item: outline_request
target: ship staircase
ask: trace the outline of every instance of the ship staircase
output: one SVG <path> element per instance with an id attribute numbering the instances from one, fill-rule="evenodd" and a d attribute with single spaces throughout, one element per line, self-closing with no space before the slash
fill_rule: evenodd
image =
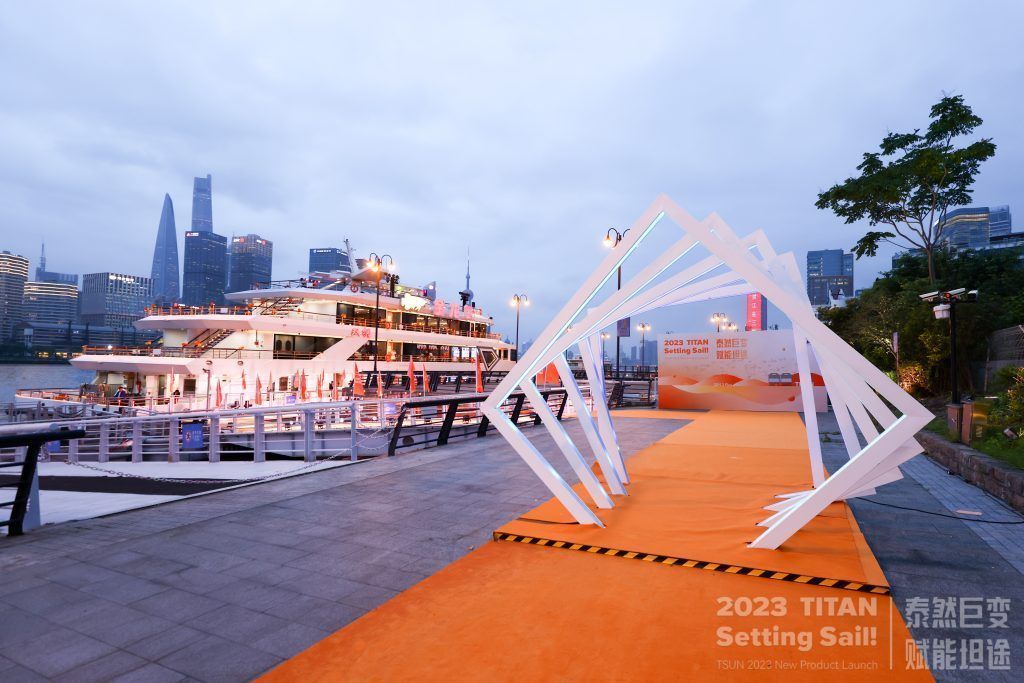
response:
<path id="1" fill-rule="evenodd" d="M 189 341 L 186 346 L 190 349 L 197 351 L 201 353 L 215 346 L 232 334 L 235 330 L 214 328 L 205 330 Z"/>
<path id="2" fill-rule="evenodd" d="M 265 300 L 253 309 L 253 314 L 263 315 L 282 316 L 296 310 L 303 300 L 301 298 L 285 297 L 279 297 L 271 299 Z"/>

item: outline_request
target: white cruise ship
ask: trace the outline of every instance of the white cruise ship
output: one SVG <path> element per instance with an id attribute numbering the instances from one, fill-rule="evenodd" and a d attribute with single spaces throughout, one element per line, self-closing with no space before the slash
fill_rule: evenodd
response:
<path id="1" fill-rule="evenodd" d="M 141 347 L 88 347 L 70 362 L 76 367 L 96 371 L 95 383 L 63 399 L 72 401 L 102 401 L 160 411 L 183 411 L 337 400 L 341 398 L 422 394 L 454 379 L 473 388 L 473 376 L 504 374 L 513 366 L 513 347 L 492 331 L 493 319 L 470 303 L 449 303 L 436 298 L 433 284 L 421 289 L 399 285 L 385 274 L 378 293 L 379 273 L 369 268 L 350 276 L 316 274 L 294 281 L 271 283 L 265 288 L 226 294 L 228 305 L 197 308 L 184 306 L 152 307 L 135 327 L 159 332 L 160 340 Z M 468 287 L 462 298 L 471 297 Z"/>

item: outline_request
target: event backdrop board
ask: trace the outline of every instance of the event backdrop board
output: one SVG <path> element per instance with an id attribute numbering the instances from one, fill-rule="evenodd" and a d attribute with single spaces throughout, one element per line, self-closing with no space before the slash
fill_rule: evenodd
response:
<path id="1" fill-rule="evenodd" d="M 663 409 L 706 409 L 772 411 L 802 411 L 799 377 L 792 330 L 769 330 L 767 331 L 706 333 L 683 333 L 658 335 L 658 406 Z M 814 389 L 815 411 L 827 411 L 827 398 L 823 380 L 811 353 L 811 378 Z"/>

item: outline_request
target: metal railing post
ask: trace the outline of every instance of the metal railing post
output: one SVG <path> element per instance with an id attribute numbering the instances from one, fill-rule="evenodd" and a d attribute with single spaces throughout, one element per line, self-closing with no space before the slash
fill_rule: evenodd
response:
<path id="1" fill-rule="evenodd" d="M 110 422 L 105 422 L 100 425 L 100 429 L 98 453 L 98 462 L 109 462 L 109 448 L 110 426 Z"/>
<path id="2" fill-rule="evenodd" d="M 68 442 L 67 461 L 73 463 L 77 463 L 79 459 L 78 454 L 79 448 L 78 439 L 70 439 Z M 75 425 L 71 425 L 70 428 L 72 430 L 76 429 Z"/>
<path id="3" fill-rule="evenodd" d="M 459 400 L 452 400 L 445 415 L 438 437 L 436 444 L 438 446 L 447 445 L 449 437 L 456 415 L 457 409 L 460 404 Z"/>
<path id="4" fill-rule="evenodd" d="M 302 410 L 302 421 L 304 445 L 304 460 L 307 462 L 312 462 L 316 460 L 315 454 L 313 451 L 314 434 L 315 426 L 314 411 L 310 410 Z"/>
<path id="5" fill-rule="evenodd" d="M 180 462 L 180 450 L 179 446 L 180 426 L 180 422 L 178 417 L 173 417 L 169 419 L 168 438 L 168 462 Z"/>
<path id="6" fill-rule="evenodd" d="M 131 458 L 131 462 L 143 462 L 142 444 L 143 438 L 141 419 L 135 418 L 132 423 L 132 435 Z"/>
<path id="7" fill-rule="evenodd" d="M 389 457 L 394 456 L 397 448 L 402 428 L 406 415 L 406 408 L 408 404 L 403 404 L 398 416 L 389 441 L 388 454 Z"/>
<path id="8" fill-rule="evenodd" d="M 265 462 L 266 458 L 265 445 L 265 425 L 264 416 L 261 412 L 254 415 L 254 433 L 253 440 L 254 462 Z"/>
<path id="9" fill-rule="evenodd" d="M 359 422 L 358 410 L 357 403 L 353 401 L 350 405 L 350 459 L 355 462 L 358 458 L 358 445 L 357 441 Z"/>
<path id="10" fill-rule="evenodd" d="M 208 461 L 212 463 L 216 462 L 220 462 L 220 415 L 214 415 L 209 418 L 209 434 L 208 457 Z"/>

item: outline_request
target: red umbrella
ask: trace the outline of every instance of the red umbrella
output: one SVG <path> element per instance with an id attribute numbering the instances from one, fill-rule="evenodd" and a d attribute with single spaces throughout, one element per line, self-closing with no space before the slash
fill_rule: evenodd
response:
<path id="1" fill-rule="evenodd" d="M 480 358 L 477 354 L 476 359 L 475 369 L 476 379 L 476 393 L 484 393 L 484 386 L 482 372 L 482 368 Z"/>
<path id="2" fill-rule="evenodd" d="M 423 393 L 425 394 L 429 393 L 429 377 L 426 370 L 425 363 L 421 363 L 421 373 L 423 388 Z"/>
<path id="3" fill-rule="evenodd" d="M 257 374 L 255 390 L 255 405 L 262 405 L 262 385 L 260 379 Z"/>
<path id="4" fill-rule="evenodd" d="M 354 364 L 353 392 L 353 396 L 359 396 L 361 397 L 365 395 L 365 389 L 361 374 L 358 369 L 358 365 Z"/>
<path id="5" fill-rule="evenodd" d="M 219 409 L 222 405 L 223 400 L 221 384 L 218 379 L 216 387 L 215 400 L 215 406 Z"/>

